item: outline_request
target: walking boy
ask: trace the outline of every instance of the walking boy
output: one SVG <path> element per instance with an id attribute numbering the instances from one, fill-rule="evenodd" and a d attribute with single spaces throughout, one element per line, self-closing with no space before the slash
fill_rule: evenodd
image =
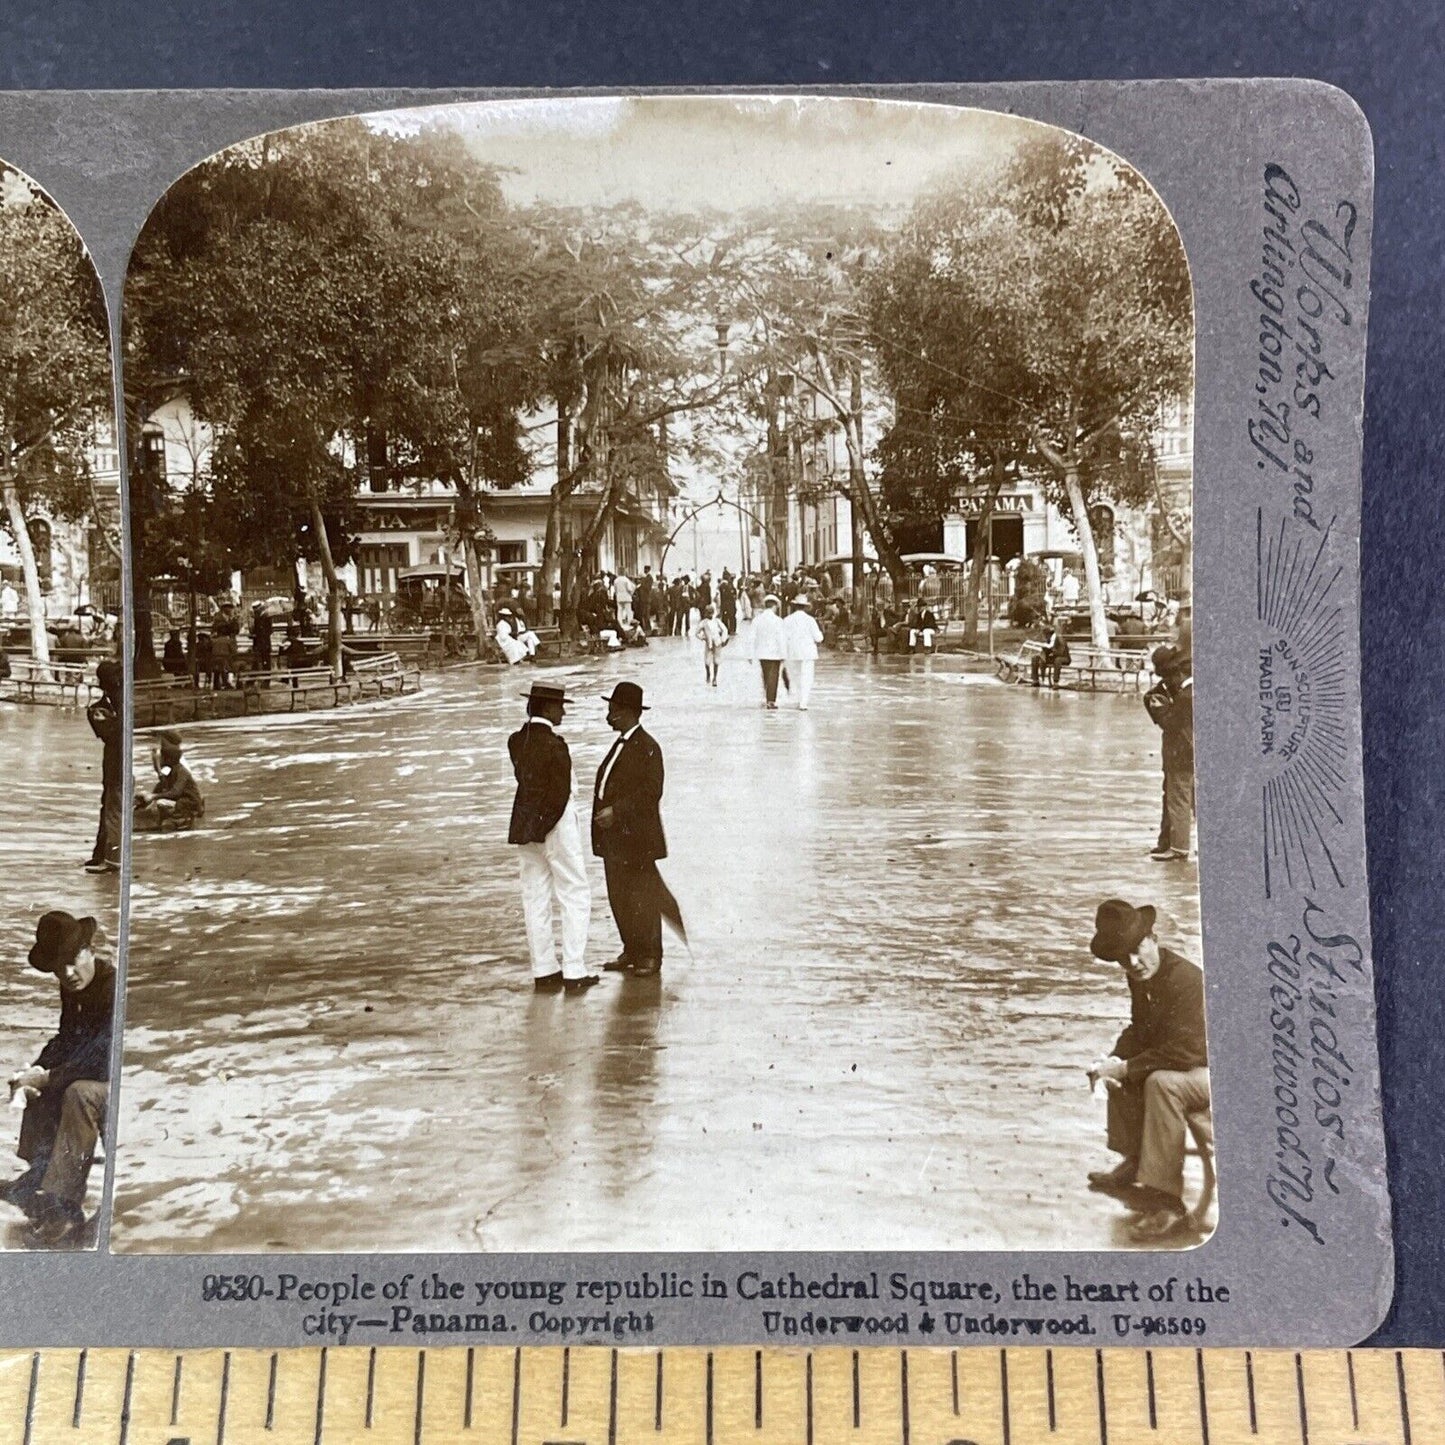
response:
<path id="1" fill-rule="evenodd" d="M 727 645 L 729 635 L 726 626 L 716 615 L 716 609 L 710 604 L 705 608 L 703 617 L 696 630 L 695 637 L 703 644 L 706 684 L 712 687 L 717 687 L 718 667 L 721 649 Z"/>

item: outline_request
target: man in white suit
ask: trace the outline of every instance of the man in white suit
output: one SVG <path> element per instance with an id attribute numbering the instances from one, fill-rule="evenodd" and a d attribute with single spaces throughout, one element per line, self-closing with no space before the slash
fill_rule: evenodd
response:
<path id="1" fill-rule="evenodd" d="M 793 599 L 788 617 L 782 621 L 789 682 L 800 710 L 808 709 L 818 651 L 823 639 L 822 632 L 810 611 L 810 601 L 806 594 L 799 594 Z"/>
<path id="2" fill-rule="evenodd" d="M 783 620 L 778 615 L 779 599 L 774 595 L 768 594 L 753 623 L 752 636 L 753 653 L 760 666 L 764 688 L 766 709 L 776 710 L 778 682 L 782 663 L 787 654 Z"/>

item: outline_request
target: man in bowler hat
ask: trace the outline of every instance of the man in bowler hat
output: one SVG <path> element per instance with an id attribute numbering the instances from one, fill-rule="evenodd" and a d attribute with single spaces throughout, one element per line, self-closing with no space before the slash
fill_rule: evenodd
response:
<path id="1" fill-rule="evenodd" d="M 527 722 L 509 738 L 508 747 L 517 783 L 507 842 L 518 847 L 522 897 L 535 991 L 581 993 L 600 980 L 586 968 L 585 955 L 590 919 L 591 897 L 575 801 L 570 750 L 559 732 L 567 701 L 563 686 L 537 681 L 527 695 Z M 554 904 L 561 914 L 562 965 L 559 970 L 553 932 Z"/>
<path id="2" fill-rule="evenodd" d="M 1193 692 L 1191 648 L 1186 641 L 1184 647 L 1163 645 L 1152 652 L 1151 663 L 1159 681 L 1145 694 L 1144 703 L 1151 720 L 1160 728 L 1163 775 L 1163 799 L 1160 829 L 1156 846 L 1149 856 L 1156 861 L 1165 862 L 1189 858 L 1195 805 L 1194 790 Z"/>
<path id="3" fill-rule="evenodd" d="M 644 976 L 657 975 L 662 965 L 661 923 L 665 914 L 681 934 L 682 929 L 676 903 L 658 872 L 657 862 L 668 855 L 659 809 L 665 783 L 662 749 L 640 725 L 645 706 L 642 690 L 636 683 L 618 682 L 608 698 L 607 722 L 618 735 L 598 770 L 594 792 L 591 838 L 593 853 L 602 858 L 609 902 L 622 942 L 622 954 L 605 968 Z"/>
<path id="4" fill-rule="evenodd" d="M 1158 942 L 1154 933 L 1156 913 L 1152 906 L 1134 907 L 1119 899 L 1100 903 L 1090 949 L 1095 957 L 1122 965 L 1131 995 L 1131 1022 L 1117 1040 L 1110 1055 L 1095 1061 L 1090 1070 L 1090 1080 L 1104 1079 L 1108 1091 L 1107 1146 L 1123 1158 L 1116 1168 L 1089 1174 L 1090 1188 L 1122 1195 L 1136 1212 L 1128 1227 L 1131 1238 L 1143 1242 L 1161 1239 L 1174 1229 L 1186 1213 L 1182 1199 L 1187 1117 L 1210 1107 L 1202 972 L 1195 964 Z"/>
<path id="5" fill-rule="evenodd" d="M 0 1200 L 22 1210 L 32 1221 L 27 1243 L 44 1248 L 74 1247 L 84 1243 L 84 1201 L 88 1173 L 104 1122 L 108 1100 L 115 975 L 106 941 L 94 918 L 76 918 L 66 912 L 52 911 L 41 916 L 28 960 L 33 969 L 56 976 L 60 990 L 60 1026 L 30 1067 L 18 1071 L 8 1079 L 10 1099 L 25 1098 L 17 1153 L 30 1167 L 18 1178 L 0 1186 Z"/>
<path id="6" fill-rule="evenodd" d="M 91 856 L 84 864 L 87 873 L 117 873 L 120 869 L 124 763 L 123 734 L 124 723 L 123 670 L 119 660 L 107 659 L 99 663 L 96 674 L 102 695 L 87 707 L 87 721 L 102 746 L 102 794 L 99 823 Z"/>

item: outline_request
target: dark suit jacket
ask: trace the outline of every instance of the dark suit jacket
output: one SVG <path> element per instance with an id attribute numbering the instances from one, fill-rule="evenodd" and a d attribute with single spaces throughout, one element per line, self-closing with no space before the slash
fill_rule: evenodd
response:
<path id="1" fill-rule="evenodd" d="M 76 993 L 61 992 L 61 1013 L 58 1033 L 46 1043 L 35 1062 L 51 1072 L 45 1091 L 61 1094 L 73 1082 L 80 1080 L 109 1081 L 116 973 L 108 958 L 98 953 L 95 976 L 88 988 Z"/>
<path id="2" fill-rule="evenodd" d="M 639 864 L 667 857 L 665 837 L 660 817 L 660 803 L 664 786 L 664 764 L 661 748 L 640 726 L 621 747 L 607 780 L 605 793 L 600 791 L 606 756 L 599 768 L 595 787 L 591 836 L 594 855 L 626 863 Z M 614 823 L 608 830 L 597 827 L 596 812 L 606 805 L 614 810 Z"/>
<path id="3" fill-rule="evenodd" d="M 1167 948 L 1160 947 L 1160 969 L 1146 982 L 1129 981 L 1132 1007 L 1131 1022 L 1119 1038 L 1112 1053 L 1128 1062 L 1127 1080 L 1138 1083 L 1157 1069 L 1184 1071 L 1207 1064 L 1203 972 L 1189 960 Z"/>
<path id="4" fill-rule="evenodd" d="M 530 721 L 509 737 L 508 746 L 517 783 L 508 836 L 508 844 L 542 843 L 560 820 L 571 796 L 572 768 L 569 749 L 564 739 L 546 723 Z"/>

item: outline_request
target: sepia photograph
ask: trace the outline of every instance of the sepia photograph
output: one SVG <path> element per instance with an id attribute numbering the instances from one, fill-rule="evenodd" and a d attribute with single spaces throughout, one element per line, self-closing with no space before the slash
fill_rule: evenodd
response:
<path id="1" fill-rule="evenodd" d="M 152 210 L 129 261 L 122 307 L 134 731 L 125 1030 L 110 1247 L 124 1253 L 1188 1249 L 1217 1224 L 1194 792 L 1192 517 L 1195 323 L 1189 261 L 1168 209 L 1129 159 L 1055 126 L 984 110 L 854 98 L 693 96 L 495 101 L 361 115 L 257 136 L 195 165 Z M 20 768 L 49 777 L 72 706 L 42 707 L 28 690 Z M 10 930 L 36 914 L 12 843 Z M 42 958 L 58 961 L 85 926 L 52 923 Z"/>
<path id="2" fill-rule="evenodd" d="M 0 1165 L 0 1249 L 93 1249 L 105 1170 L 100 1155 L 109 1104 L 122 853 L 124 742 L 120 480 L 115 433 L 109 329 L 100 282 L 83 242 L 67 217 L 29 177 L 0 161 L 0 652 L 0 1062 L 9 1114 L 0 1136 Z"/>

